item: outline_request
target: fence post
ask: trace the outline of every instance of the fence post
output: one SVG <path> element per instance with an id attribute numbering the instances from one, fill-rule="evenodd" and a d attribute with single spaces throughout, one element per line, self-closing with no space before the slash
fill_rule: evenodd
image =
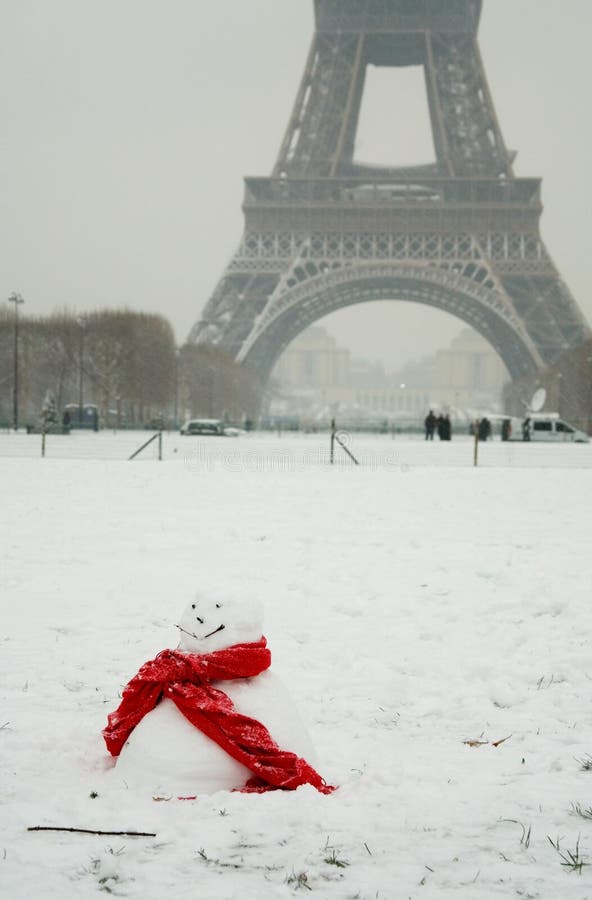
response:
<path id="1" fill-rule="evenodd" d="M 144 443 L 129 457 L 129 462 L 135 458 L 147 447 L 155 440 L 159 438 L 159 434 L 161 437 L 161 431 L 154 434 Z"/>
<path id="2" fill-rule="evenodd" d="M 478 466 L 478 458 L 479 436 L 479 420 L 475 420 L 474 425 L 474 433 L 475 437 L 474 444 L 474 467 Z"/>
<path id="3" fill-rule="evenodd" d="M 42 412 L 41 435 L 42 435 L 41 448 L 41 455 L 43 459 L 45 457 L 46 437 L 46 428 L 47 414 L 47 410 L 44 409 Z"/>
<path id="4" fill-rule="evenodd" d="M 159 429 L 158 438 L 158 457 L 159 461 L 162 461 L 162 429 L 163 428 Z"/>
<path id="5" fill-rule="evenodd" d="M 336 441 L 342 448 L 348 456 L 354 463 L 355 465 L 359 465 L 358 461 L 353 454 L 348 448 L 346 444 L 341 440 L 340 436 L 336 432 L 335 437 Z"/>
<path id="6" fill-rule="evenodd" d="M 331 422 L 330 451 L 330 464 L 333 465 L 334 463 L 334 450 L 335 440 L 336 426 L 335 419 L 332 419 Z"/>

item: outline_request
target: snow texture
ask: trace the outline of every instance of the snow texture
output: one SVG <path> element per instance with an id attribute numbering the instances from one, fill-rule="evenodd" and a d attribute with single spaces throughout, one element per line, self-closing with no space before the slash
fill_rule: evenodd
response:
<path id="1" fill-rule="evenodd" d="M 469 444 L 453 443 L 453 452 L 415 442 L 364 439 L 361 456 L 376 462 L 358 467 L 302 461 L 302 447 L 325 446 L 326 435 L 301 440 L 251 437 L 235 441 L 233 465 L 177 440 L 178 452 L 162 462 L 3 458 L 0 468 L 2 546 L 0 860 L 1 897 L 78 900 L 104 893 L 138 899 L 264 900 L 288 897 L 488 900 L 500 897 L 582 899 L 592 897 L 592 866 L 569 872 L 547 836 L 592 865 L 592 821 L 574 813 L 592 804 L 592 774 L 580 764 L 592 754 L 590 556 L 592 470 L 590 447 L 511 447 L 515 464 L 500 466 L 491 461 L 502 445 L 484 449 L 490 465 L 471 469 Z M 327 797 L 310 788 L 258 795 L 222 792 L 183 802 L 117 785 L 100 733 L 127 680 L 163 647 L 176 646 L 179 611 L 196 591 L 261 602 L 275 671 L 288 688 L 316 745 L 318 771 L 339 790 Z M 113 831 L 155 832 L 156 838 L 27 831 L 27 826 L 58 826 Z M 270 455 L 281 446 L 285 465 Z"/>

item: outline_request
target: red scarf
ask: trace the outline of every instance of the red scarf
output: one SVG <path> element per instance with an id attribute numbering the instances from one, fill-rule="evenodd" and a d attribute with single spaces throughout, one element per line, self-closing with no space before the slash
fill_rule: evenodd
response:
<path id="1" fill-rule="evenodd" d="M 270 666 L 271 655 L 263 636 L 259 642 L 237 644 L 208 654 L 198 655 L 167 649 L 143 665 L 124 690 L 119 708 L 109 715 L 103 734 L 109 753 L 118 756 L 129 735 L 145 714 L 152 710 L 163 696 L 172 700 L 185 717 L 235 759 L 253 772 L 242 791 L 265 791 L 279 788 L 292 790 L 304 784 L 310 784 L 326 795 L 334 790 L 305 760 L 279 747 L 261 723 L 238 712 L 227 694 L 211 685 L 212 681 L 249 677 L 259 674 Z"/>

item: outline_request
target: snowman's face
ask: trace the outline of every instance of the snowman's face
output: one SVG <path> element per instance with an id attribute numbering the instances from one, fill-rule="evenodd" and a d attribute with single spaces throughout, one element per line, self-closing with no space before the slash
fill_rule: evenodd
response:
<path id="1" fill-rule="evenodd" d="M 230 599 L 218 597 L 206 597 L 199 595 L 187 605 L 178 623 L 180 634 L 179 649 L 185 652 L 204 654 L 239 643 L 258 641 L 262 634 L 262 610 L 255 601 Z"/>

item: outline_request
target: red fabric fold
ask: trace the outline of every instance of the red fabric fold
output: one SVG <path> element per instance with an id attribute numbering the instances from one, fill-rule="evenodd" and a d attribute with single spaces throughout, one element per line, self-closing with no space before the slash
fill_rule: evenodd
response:
<path id="1" fill-rule="evenodd" d="M 304 784 L 310 784 L 324 794 L 334 791 L 306 761 L 295 754 L 281 749 L 262 723 L 240 713 L 225 692 L 214 686 L 210 682 L 257 676 L 271 665 L 271 654 L 263 637 L 258 642 L 239 644 L 208 654 L 199 655 L 173 650 L 165 650 L 143 665 L 124 690 L 119 708 L 109 715 L 103 734 L 109 752 L 116 757 L 132 731 L 145 715 L 154 708 L 162 697 L 170 698 L 186 718 L 230 755 L 253 773 L 243 791 L 292 790 Z"/>

